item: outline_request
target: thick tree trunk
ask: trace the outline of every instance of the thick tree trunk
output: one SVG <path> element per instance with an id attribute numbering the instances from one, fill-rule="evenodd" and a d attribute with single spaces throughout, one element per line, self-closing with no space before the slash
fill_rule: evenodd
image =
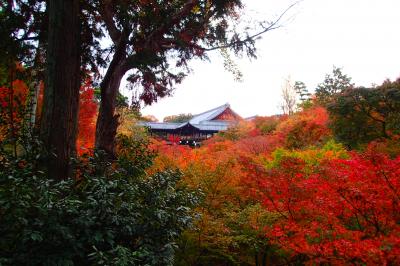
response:
<path id="1" fill-rule="evenodd" d="M 116 99 L 121 81 L 126 71 L 122 64 L 118 64 L 114 62 L 116 65 L 111 64 L 103 81 L 101 84 L 101 100 L 99 112 L 96 127 L 96 138 L 95 145 L 97 149 L 105 151 L 110 158 L 115 158 L 115 140 L 118 124 L 118 118 L 119 116 L 115 114 Z"/>
<path id="2" fill-rule="evenodd" d="M 75 153 L 79 99 L 80 75 L 80 22 L 79 17 L 80 13 L 79 4 L 79 0 L 49 0 L 48 10 L 49 14 L 49 32 L 47 52 L 47 66 L 43 110 L 43 114 L 41 124 L 41 137 L 47 150 L 49 156 L 45 163 L 48 169 L 50 177 L 60 179 L 66 178 L 71 174 L 70 159 Z"/>
<path id="3" fill-rule="evenodd" d="M 115 140 L 118 124 L 118 120 L 119 116 L 115 114 L 116 99 L 121 81 L 124 75 L 129 69 L 126 60 L 126 53 L 127 43 L 129 39 L 129 30 L 123 30 L 121 33 L 111 36 L 116 46 L 115 53 L 109 67 L 108 68 L 105 77 L 100 85 L 101 91 L 101 100 L 96 127 L 95 149 L 105 151 L 110 159 L 115 159 Z"/>

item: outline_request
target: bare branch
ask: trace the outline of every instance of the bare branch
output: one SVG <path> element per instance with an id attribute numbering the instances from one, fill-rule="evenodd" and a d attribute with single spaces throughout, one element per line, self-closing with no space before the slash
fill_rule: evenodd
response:
<path id="1" fill-rule="evenodd" d="M 35 40 L 39 40 L 39 36 L 32 36 L 28 37 L 23 37 L 16 40 L 16 41 L 21 42 Z"/>
<path id="2" fill-rule="evenodd" d="M 265 28 L 261 31 L 248 37 L 241 40 L 235 41 L 225 45 L 211 47 L 209 48 L 201 48 L 205 51 L 210 51 L 219 49 L 228 48 L 238 44 L 241 44 L 246 43 L 269 31 L 277 29 L 281 27 L 281 25 L 279 25 L 279 23 L 287 12 L 303 0 L 299 0 L 301 1 L 296 1 L 283 11 L 277 19 L 269 24 L 269 26 Z"/>

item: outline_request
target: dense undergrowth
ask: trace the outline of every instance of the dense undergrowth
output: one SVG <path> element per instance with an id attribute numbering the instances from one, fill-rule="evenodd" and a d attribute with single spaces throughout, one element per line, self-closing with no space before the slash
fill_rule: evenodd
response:
<path id="1" fill-rule="evenodd" d="M 0 240 L 0 265 L 81 265 L 85 264 L 100 265 L 173 265 L 176 241 L 184 229 L 188 228 L 192 223 L 193 213 L 191 207 L 198 203 L 198 193 L 179 185 L 181 174 L 177 171 L 164 171 L 148 176 L 144 170 L 151 164 L 152 156 L 143 142 L 138 143 L 126 137 L 121 137 L 119 141 L 124 143 L 125 154 L 121 154 L 118 160 L 112 163 L 103 159 L 102 153 L 95 153 L 90 157 L 84 157 L 75 163 L 76 178 L 64 180 L 49 179 L 45 171 L 40 168 L 40 153 L 35 152 L 16 157 L 4 151 L 0 156 L 0 232 L 2 236 Z"/>

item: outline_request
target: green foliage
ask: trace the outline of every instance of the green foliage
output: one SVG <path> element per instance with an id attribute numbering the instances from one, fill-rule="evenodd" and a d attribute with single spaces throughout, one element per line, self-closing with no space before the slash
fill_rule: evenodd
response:
<path id="1" fill-rule="evenodd" d="M 274 132 L 278 125 L 281 121 L 282 120 L 281 117 L 277 116 L 272 116 L 270 117 L 256 117 L 253 121 L 255 125 L 255 128 L 259 130 L 262 135 L 266 135 L 271 133 Z"/>
<path id="2" fill-rule="evenodd" d="M 116 106 L 117 108 L 121 108 L 125 107 L 125 108 L 129 107 L 128 99 L 129 98 L 125 96 L 119 92 L 118 93 L 116 99 Z"/>
<path id="3" fill-rule="evenodd" d="M 222 139 L 228 140 L 235 141 L 239 140 L 242 136 L 243 138 L 243 134 L 241 134 L 239 127 L 235 126 L 232 127 L 227 129 L 228 130 L 218 132 L 217 135 L 219 137 Z"/>
<path id="4" fill-rule="evenodd" d="M 243 74 L 240 69 L 236 63 L 232 58 L 229 52 L 226 48 L 222 48 L 220 51 L 220 53 L 223 59 L 224 63 L 224 68 L 233 75 L 234 80 L 237 82 L 242 82 L 243 80 Z"/>
<path id="5" fill-rule="evenodd" d="M 296 81 L 294 85 L 294 88 L 296 92 L 300 98 L 300 101 L 303 102 L 307 101 L 311 95 L 308 90 L 304 82 L 300 81 Z"/>
<path id="6" fill-rule="evenodd" d="M 116 111 L 118 111 L 119 119 L 119 123 L 117 131 L 117 134 L 128 136 L 130 136 L 138 140 L 142 139 L 146 142 L 147 137 L 148 133 L 147 130 L 145 130 L 143 126 L 140 126 L 136 123 L 139 121 L 143 121 L 143 118 L 141 114 L 138 110 L 130 108 L 120 108 Z"/>
<path id="7" fill-rule="evenodd" d="M 91 0 L 82 5 L 85 23 L 84 31 L 95 35 L 99 39 L 103 39 L 103 32 L 107 32 L 112 42 L 107 48 L 94 47 L 93 52 L 100 55 L 96 65 L 101 66 L 100 62 L 107 66 L 109 51 L 114 51 L 118 48 L 125 52 L 120 54 L 115 52 L 111 60 L 115 62 L 109 65 L 108 70 L 110 74 L 116 71 L 112 64 L 117 63 L 125 66 L 123 75 L 129 70 L 128 82 L 143 89 L 139 91 L 138 98 L 147 105 L 157 101 L 157 99 L 170 95 L 176 84 L 179 84 L 188 72 L 187 63 L 193 59 L 208 59 L 207 50 L 214 50 L 222 47 L 236 55 L 244 54 L 255 59 L 255 40 L 257 36 L 252 35 L 253 31 L 262 33 L 268 31 L 268 23 L 261 22 L 255 27 L 237 27 L 243 5 L 241 0 L 197 1 L 193 2 L 183 1 L 115 1 L 101 2 Z M 235 76 L 239 75 L 236 70 Z"/>
<path id="8" fill-rule="evenodd" d="M 266 167 L 269 169 L 279 167 L 282 161 L 287 158 L 300 159 L 303 161 L 308 168 L 313 167 L 318 165 L 325 160 L 336 159 L 345 159 L 349 157 L 347 152 L 342 144 L 338 143 L 331 139 L 324 144 L 321 148 L 314 147 L 310 147 L 305 150 L 288 150 L 283 148 L 279 148 L 272 152 L 271 156 L 272 158 L 266 162 Z"/>
<path id="9" fill-rule="evenodd" d="M 193 117 L 193 115 L 189 113 L 187 114 L 182 113 L 182 114 L 168 116 L 163 119 L 164 122 L 176 123 L 180 123 L 187 122 Z"/>
<path id="10" fill-rule="evenodd" d="M 251 122 L 245 121 L 240 121 L 240 122 L 228 128 L 227 130 L 221 131 L 217 133 L 217 137 L 223 140 L 237 141 L 238 140 L 248 136 L 250 132 L 254 130 L 254 126 Z"/>
<path id="11" fill-rule="evenodd" d="M 263 256 L 269 255 L 269 262 L 277 264 L 282 259 L 274 246 L 270 245 L 268 240 L 263 231 L 264 227 L 272 225 L 279 217 L 279 215 L 271 212 L 265 211 L 261 205 L 257 203 L 253 204 L 249 203 L 242 206 L 235 206 L 232 204 L 227 204 L 223 206 L 218 210 L 211 211 L 213 216 L 213 220 L 207 221 L 207 219 L 199 222 L 198 226 L 193 230 L 188 230 L 183 234 L 178 243 L 180 248 L 177 254 L 176 265 L 253 265 L 259 257 L 261 262 Z M 204 223 L 208 224 L 208 229 L 204 227 Z"/>
<path id="12" fill-rule="evenodd" d="M 119 108 L 128 108 L 129 106 L 129 104 L 128 97 L 125 96 L 118 91 L 117 95 L 116 96 L 116 107 Z M 99 103 L 101 100 L 101 91 L 99 87 L 97 87 L 96 89 L 95 87 L 94 94 L 96 99 Z"/>
<path id="13" fill-rule="evenodd" d="M 189 227 L 192 221 L 192 207 L 199 201 L 195 193 L 178 184 L 181 175 L 177 172 L 168 171 L 149 176 L 144 175 L 144 169 L 150 161 L 147 154 L 139 152 L 132 163 L 137 165 L 131 168 L 127 167 L 127 160 L 133 156 L 122 155 L 120 160 L 112 164 L 103 160 L 104 154 L 97 154 L 93 157 L 78 163 L 76 170 L 76 179 L 58 180 L 49 179 L 46 173 L 39 169 L 34 156 L 15 158 L 3 152 L 0 156 L 0 234 L 0 262 L 4 265 L 72 265 L 94 264 L 103 265 L 173 265 L 175 240 L 183 230 Z M 137 146 L 132 146 L 130 151 L 136 150 Z M 131 143 L 124 139 L 126 146 Z M 140 158 L 144 161 L 139 165 Z"/>
<path id="14" fill-rule="evenodd" d="M 119 159 L 119 164 L 129 175 L 138 176 L 146 174 L 145 170 L 151 166 L 153 162 L 155 156 L 155 152 L 151 151 L 148 147 L 150 142 L 146 134 L 135 134 L 131 136 L 122 135 L 118 135 L 116 140 L 117 146 L 117 155 Z"/>
<path id="15" fill-rule="evenodd" d="M 363 145 L 375 139 L 388 138 L 400 133 L 400 79 L 394 82 L 386 81 L 380 86 L 375 88 L 359 88 L 349 89 L 341 94 L 336 96 L 334 101 L 328 105 L 328 109 L 331 119 L 331 127 L 336 138 L 350 148 L 359 148 Z"/>
<path id="16" fill-rule="evenodd" d="M 352 87 L 351 78 L 346 75 L 342 73 L 342 69 L 334 66 L 333 69 L 332 74 L 327 74 L 323 83 L 320 83 L 315 90 L 316 94 L 317 100 L 320 104 L 325 105 L 329 103 L 332 99 L 333 95 L 342 92 L 348 88 Z"/>
<path id="17" fill-rule="evenodd" d="M 1 38 L 0 45 L 0 68 L 5 67 L 7 68 L 16 61 L 23 61 L 30 66 L 33 62 L 36 50 L 37 42 L 45 37 L 42 33 L 45 27 L 41 26 L 45 18 L 44 6 L 45 0 L 39 0 L 31 1 L 23 0 L 17 1 L 0 1 L 0 34 Z M 0 81 L 2 80 L 2 76 L 0 73 Z"/>
<path id="18" fill-rule="evenodd" d="M 8 72 L 10 71 L 7 71 L 8 68 L 9 67 L 4 64 L 6 62 L 1 62 L 0 65 L 0 86 L 5 85 L 7 82 L 8 76 Z"/>

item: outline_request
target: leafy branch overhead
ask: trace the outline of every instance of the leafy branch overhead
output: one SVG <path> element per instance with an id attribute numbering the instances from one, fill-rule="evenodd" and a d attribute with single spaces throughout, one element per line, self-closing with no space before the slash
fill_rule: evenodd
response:
<path id="1" fill-rule="evenodd" d="M 289 7 L 275 20 L 269 23 L 265 22 L 259 23 L 259 27 L 254 33 L 248 32 L 238 32 L 233 26 L 240 18 L 240 11 L 243 7 L 242 1 L 236 0 L 212 1 L 208 0 L 172 1 L 150 1 L 92 1 L 92 10 L 99 10 L 90 15 L 100 17 L 113 43 L 108 48 L 113 54 L 105 79 L 119 66 L 124 73 L 130 70 L 129 82 L 143 86 L 143 91 L 139 98 L 149 105 L 160 97 L 164 97 L 170 93 L 174 83 L 179 83 L 188 71 L 187 63 L 189 59 L 198 58 L 203 59 L 207 58 L 206 52 L 218 49 L 228 48 L 236 54 L 244 53 L 250 57 L 255 57 L 255 39 L 266 32 L 280 27 L 280 22 L 282 18 L 294 4 Z"/>
<path id="2" fill-rule="evenodd" d="M 181 82 L 189 71 L 188 62 L 195 58 L 203 60 L 208 59 L 207 52 L 218 49 L 230 50 L 237 55 L 245 54 L 249 57 L 256 57 L 255 39 L 264 33 L 279 27 L 282 18 L 295 3 L 282 13 L 274 22 L 260 24 L 253 34 L 248 27 L 243 31 L 236 26 L 241 18 L 240 13 L 244 7 L 241 0 L 197 0 L 161 1 L 150 0 L 146 1 L 90 1 L 88 12 L 89 20 L 97 20 L 107 32 L 112 41 L 107 49 L 113 56 L 109 58 L 102 58 L 103 61 L 110 61 L 105 75 L 101 82 L 101 103 L 96 134 L 96 147 L 113 154 L 113 141 L 118 123 L 118 116 L 114 114 L 116 97 L 122 78 L 128 73 L 128 81 L 138 88 L 138 99 L 148 106 L 162 97 L 170 95 L 176 84 Z"/>
<path id="3" fill-rule="evenodd" d="M 181 82 L 189 71 L 188 62 L 193 59 L 207 60 L 209 50 L 224 49 L 229 60 L 228 52 L 249 57 L 256 57 L 255 41 L 263 34 L 280 27 L 282 19 L 297 2 L 291 5 L 274 20 L 267 22 L 260 22 L 254 27 L 237 25 L 243 23 L 242 16 L 244 5 L 242 0 L 103 0 L 73 1 L 15 0 L 2 3 L 1 22 L 6 23 L 0 30 L 7 38 L 5 51 L 10 52 L 12 60 L 18 60 L 33 67 L 45 77 L 44 109 L 41 133 L 41 137 L 48 147 L 48 151 L 56 149 L 57 158 L 62 158 L 64 154 L 74 154 L 74 142 L 79 93 L 79 83 L 85 79 L 87 75 L 93 74 L 95 86 L 99 85 L 101 98 L 96 126 L 96 135 L 95 148 L 105 150 L 111 158 L 115 157 L 115 138 L 120 116 L 115 112 L 122 79 L 127 76 L 128 80 L 137 91 L 138 101 L 148 105 L 154 103 L 160 98 L 170 95 L 176 84 Z M 54 136 L 66 133 L 66 137 L 49 139 L 52 135 L 50 129 L 60 132 Z M 227 65 L 239 80 L 240 73 L 233 64 Z M 55 118 L 74 117 L 66 121 Z M 68 168 L 67 158 L 61 160 Z M 66 148 L 68 152 L 63 151 L 65 146 L 62 142 L 68 143 Z M 100 75 L 99 69 L 105 70 L 104 75 Z M 15 51 L 9 47 L 18 47 Z"/>

